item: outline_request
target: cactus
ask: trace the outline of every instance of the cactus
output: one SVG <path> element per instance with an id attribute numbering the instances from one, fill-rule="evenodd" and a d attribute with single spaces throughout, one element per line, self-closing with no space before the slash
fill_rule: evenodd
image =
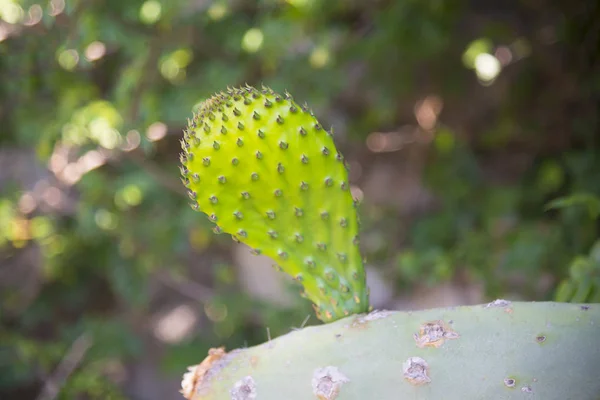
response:
<path id="1" fill-rule="evenodd" d="M 182 178 L 192 200 L 192 207 L 205 213 L 216 224 L 215 231 L 229 233 L 236 240 L 277 261 L 277 265 L 304 286 L 304 296 L 313 302 L 318 317 L 328 324 L 298 330 L 256 347 L 226 352 L 224 348 L 211 349 L 208 356 L 201 364 L 191 367 L 182 382 L 182 392 L 188 400 L 313 399 L 518 399 L 522 398 L 599 400 L 600 390 L 600 333 L 600 307 L 558 303 L 513 303 L 500 299 L 487 305 L 411 312 L 376 311 L 366 314 L 369 308 L 364 269 L 358 247 L 358 222 L 342 156 L 336 150 L 331 134 L 325 131 L 306 106 L 301 107 L 287 94 L 282 96 L 266 88 L 262 90 L 246 87 L 218 94 L 206 101 L 188 125 L 182 143 L 181 165 Z"/>
<path id="2" fill-rule="evenodd" d="M 193 207 L 205 213 L 217 224 L 214 231 L 230 233 L 234 239 L 250 246 L 255 253 L 262 253 L 277 261 L 279 267 L 303 285 L 305 296 L 313 302 L 318 317 L 326 322 L 368 310 L 368 302 L 364 270 L 358 246 L 358 223 L 343 158 L 336 150 L 331 134 L 325 130 L 306 106 L 300 107 L 288 94 L 281 96 L 266 88 L 261 91 L 247 87 L 218 94 L 205 102 L 189 123 L 182 142 L 182 179 L 189 191 Z"/>
<path id="3" fill-rule="evenodd" d="M 295 331 L 255 347 L 226 352 L 222 349 L 214 349 L 204 363 L 190 368 L 183 381 L 183 392 L 188 400 L 216 400 L 221 399 L 244 400 L 303 400 L 312 399 L 329 400 L 374 399 L 381 400 L 404 399 L 420 400 L 431 399 L 457 400 L 472 399 L 561 399 L 597 400 L 600 393 L 600 334 L 600 306 L 556 303 L 519 303 L 499 300 L 487 305 L 409 312 L 376 311 L 366 315 L 353 316 L 331 323 Z"/>

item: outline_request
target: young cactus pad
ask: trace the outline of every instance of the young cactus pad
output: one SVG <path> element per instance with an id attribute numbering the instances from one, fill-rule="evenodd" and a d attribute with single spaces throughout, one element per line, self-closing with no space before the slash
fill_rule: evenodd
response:
<path id="1" fill-rule="evenodd" d="M 358 245 L 358 223 L 343 157 L 337 151 L 330 132 L 325 131 L 308 108 L 299 106 L 288 94 L 280 95 L 267 88 L 260 89 L 245 87 L 217 94 L 205 101 L 189 123 L 184 135 L 181 158 L 183 181 L 189 191 L 193 207 L 205 213 L 216 224 L 215 231 L 230 233 L 234 239 L 275 260 L 280 267 L 303 285 L 304 295 L 314 303 L 317 315 L 322 321 L 328 322 L 353 314 L 364 312 L 369 308 L 365 274 Z"/>
<path id="2" fill-rule="evenodd" d="M 226 352 L 222 349 L 213 349 L 203 363 L 190 368 L 182 383 L 184 397 L 190 400 L 281 400 L 364 400 L 368 399 L 385 400 L 409 399 L 413 400 L 530 399 L 557 400 L 600 400 L 600 304 L 520 303 L 498 300 L 486 305 L 407 312 L 378 311 L 292 332 L 258 346 Z"/>

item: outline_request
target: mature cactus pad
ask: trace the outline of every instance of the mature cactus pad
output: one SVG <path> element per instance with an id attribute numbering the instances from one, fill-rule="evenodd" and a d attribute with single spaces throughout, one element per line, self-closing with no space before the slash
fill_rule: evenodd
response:
<path id="1" fill-rule="evenodd" d="M 251 400 L 310 400 L 362 400 L 369 399 L 386 400 L 409 399 L 413 400 L 520 399 L 565 400 L 600 400 L 600 305 L 545 303 L 514 303 L 498 300 L 487 305 L 409 312 L 382 311 L 350 317 L 328 324 L 295 331 L 259 346 L 227 352 L 222 349 L 214 349 L 202 364 L 190 368 L 183 381 L 183 392 L 188 400 Z"/>
<path id="2" fill-rule="evenodd" d="M 318 317 L 324 321 L 332 321 L 348 315 L 367 311 L 368 303 L 365 275 L 358 246 L 358 223 L 343 158 L 337 151 L 330 133 L 324 130 L 308 108 L 299 106 L 289 95 L 280 95 L 266 88 L 260 91 L 249 86 L 218 94 L 207 100 L 189 123 L 182 144 L 182 171 L 184 184 L 188 187 L 193 206 L 205 213 L 217 224 L 215 231 L 230 233 L 233 238 L 274 259 L 280 267 L 303 285 L 305 294 L 315 305 Z"/>

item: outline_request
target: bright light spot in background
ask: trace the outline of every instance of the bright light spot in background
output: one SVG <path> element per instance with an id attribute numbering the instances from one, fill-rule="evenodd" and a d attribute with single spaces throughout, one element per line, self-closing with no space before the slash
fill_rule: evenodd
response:
<path id="1" fill-rule="evenodd" d="M 117 227 L 118 223 L 116 215 L 105 209 L 99 209 L 95 214 L 95 221 L 98 226 L 99 227 L 104 230 L 113 230 Z"/>
<path id="2" fill-rule="evenodd" d="M 314 68 L 323 68 L 329 63 L 330 59 L 330 54 L 329 50 L 324 47 L 320 46 L 314 49 L 310 54 L 309 61 L 310 65 Z"/>
<path id="3" fill-rule="evenodd" d="M 13 31 L 13 30 L 10 25 L 0 22 L 0 42 L 1 42 L 7 38 Z"/>
<path id="4" fill-rule="evenodd" d="M 50 184 L 47 179 L 42 179 L 38 181 L 37 181 L 34 186 L 33 189 L 34 194 L 38 195 L 36 196 L 41 196 L 41 194 L 44 190 L 50 186 Z"/>
<path id="5" fill-rule="evenodd" d="M 148 0 L 141 6 L 139 14 L 140 19 L 143 23 L 148 24 L 153 24 L 159 20 L 161 16 L 162 10 L 161 4 L 157 1 L 153 0 Z"/>
<path id="6" fill-rule="evenodd" d="M 513 56 L 511 50 L 506 46 L 499 46 L 496 50 L 494 54 L 495 56 L 499 61 L 502 66 L 506 66 L 512 62 Z"/>
<path id="7" fill-rule="evenodd" d="M 370 134 L 369 134 L 366 140 L 366 144 L 369 149 L 373 152 L 382 152 L 385 148 L 386 141 L 385 134 L 383 133 L 375 132 Z"/>
<path id="8" fill-rule="evenodd" d="M 37 201 L 36 200 L 30 192 L 25 192 L 20 198 L 18 202 L 18 207 L 20 212 L 24 214 L 28 214 L 32 212 L 36 209 L 37 205 Z"/>
<path id="9" fill-rule="evenodd" d="M 110 129 L 103 131 L 103 134 L 97 138 L 99 144 L 103 147 L 107 149 L 115 149 L 120 143 L 121 137 L 118 131 L 114 129 Z"/>
<path id="10" fill-rule="evenodd" d="M 411 126 L 406 126 L 401 128 L 398 132 L 392 132 L 386 133 L 378 132 L 374 132 L 368 135 L 366 142 L 367 147 L 373 152 L 379 153 L 382 152 L 393 152 L 401 149 L 406 145 L 415 141 L 414 137 L 416 128 Z"/>
<path id="11" fill-rule="evenodd" d="M 140 204 L 142 200 L 142 192 L 140 188 L 138 186 L 134 185 L 127 185 L 123 190 L 123 197 L 126 202 L 130 205 L 135 206 Z"/>
<path id="12" fill-rule="evenodd" d="M 364 193 L 359 187 L 355 185 L 351 185 L 350 192 L 351 190 L 351 195 L 353 199 L 360 203 L 363 201 L 364 197 Z"/>
<path id="13" fill-rule="evenodd" d="M 106 47 L 104 43 L 98 41 L 94 41 L 87 46 L 85 50 L 85 58 L 89 61 L 95 61 L 103 57 L 106 53 Z"/>
<path id="14" fill-rule="evenodd" d="M 147 130 L 146 135 L 150 141 L 157 141 L 163 138 L 164 138 L 167 133 L 167 125 L 161 122 L 155 122 L 149 126 Z"/>
<path id="15" fill-rule="evenodd" d="M 121 140 L 121 135 L 116 129 L 112 128 L 111 124 L 106 118 L 102 117 L 97 117 L 90 122 L 89 125 L 90 137 L 95 140 L 103 147 L 111 150 L 115 148 L 120 144 Z"/>
<path id="16" fill-rule="evenodd" d="M 58 55 L 58 62 L 62 68 L 69 71 L 75 68 L 79 61 L 79 55 L 77 51 L 73 49 L 62 50 Z"/>
<path id="17" fill-rule="evenodd" d="M 0 18 L 10 24 L 16 24 L 22 21 L 24 17 L 24 12 L 20 5 L 13 0 L 0 0 Z"/>
<path id="18" fill-rule="evenodd" d="M 30 221 L 28 219 L 17 217 L 10 221 L 10 228 L 7 235 L 9 239 L 14 242 L 27 241 L 31 239 L 30 225 Z M 12 244 L 17 247 L 21 247 L 25 244 L 20 245 L 15 243 Z"/>
<path id="19" fill-rule="evenodd" d="M 28 13 L 28 17 L 25 23 L 23 23 L 27 26 L 33 26 L 40 22 L 42 18 L 43 14 L 43 11 L 40 5 L 36 4 L 34 4 L 29 8 Z"/>
<path id="20" fill-rule="evenodd" d="M 478 39 L 470 43 L 464 53 L 463 52 L 462 60 L 465 66 L 470 69 L 474 69 L 477 56 L 483 53 L 489 53 L 492 51 L 493 45 L 489 39 L 483 38 L 482 39 Z"/>
<path id="21" fill-rule="evenodd" d="M 56 16 L 60 14 L 64 11 L 65 5 L 65 1 L 63 0 L 51 0 L 50 4 L 49 5 L 49 15 L 54 16 Z"/>
<path id="22" fill-rule="evenodd" d="M 443 101 L 439 96 L 431 95 L 416 103 L 414 110 L 415 116 L 420 126 L 425 130 L 430 130 L 436 127 L 438 117 L 443 107 Z"/>
<path id="23" fill-rule="evenodd" d="M 207 11 L 208 17 L 214 21 L 217 21 L 223 19 L 228 13 L 228 8 L 226 4 L 222 2 L 216 2 L 209 7 Z"/>
<path id="24" fill-rule="evenodd" d="M 50 236 L 53 232 L 53 227 L 51 222 L 49 218 L 41 216 L 32 218 L 30 222 L 30 226 L 31 232 L 33 237 L 37 239 L 44 238 Z"/>
<path id="25" fill-rule="evenodd" d="M 502 67 L 499 60 L 491 54 L 483 53 L 477 56 L 475 60 L 475 70 L 477 75 L 480 80 L 486 83 L 490 83 L 497 77 L 500 72 Z"/>
<path id="26" fill-rule="evenodd" d="M 73 145 L 81 145 L 85 143 L 86 139 L 86 130 L 82 129 L 74 124 L 70 123 L 66 123 L 62 128 L 61 132 L 62 136 L 64 142 Z"/>
<path id="27" fill-rule="evenodd" d="M 180 72 L 180 68 L 175 61 L 175 60 L 170 57 L 161 62 L 160 69 L 161 75 L 167 79 L 172 81 L 175 80 Z"/>
<path id="28" fill-rule="evenodd" d="M 113 149 L 121 143 L 122 139 L 118 129 L 123 123 L 121 116 L 111 103 L 101 100 L 96 100 L 78 109 L 73 112 L 70 121 L 63 125 L 62 132 L 62 143 L 66 146 L 79 146 L 84 145 L 90 142 L 95 142 L 108 149 Z"/>
<path id="29" fill-rule="evenodd" d="M 167 343 L 176 343 L 180 342 L 191 334 L 198 321 L 198 317 L 191 306 L 183 304 L 174 308 L 157 319 L 154 323 L 153 331 L 155 336 L 160 340 Z"/>
<path id="30" fill-rule="evenodd" d="M 141 137 L 140 133 L 136 130 L 132 130 L 128 131 L 125 138 L 125 144 L 124 142 L 122 146 L 122 150 L 127 152 L 131 151 L 135 149 L 140 145 L 141 141 Z"/>
<path id="31" fill-rule="evenodd" d="M 52 170 L 60 181 L 68 185 L 72 185 L 76 183 L 81 179 L 83 175 L 105 164 L 106 158 L 99 150 L 90 150 L 80 157 L 77 161 L 67 164 L 63 168 L 56 171 Z M 65 157 L 65 163 L 66 161 L 66 155 Z"/>
<path id="32" fill-rule="evenodd" d="M 193 55 L 190 49 L 178 49 L 171 54 L 171 57 L 176 63 L 180 68 L 185 68 L 189 65 L 193 58 Z"/>
<path id="33" fill-rule="evenodd" d="M 90 150 L 80 157 L 77 162 L 79 166 L 81 172 L 84 174 L 105 164 L 106 158 L 100 151 L 96 150 Z"/>
<path id="34" fill-rule="evenodd" d="M 50 186 L 46 188 L 42 194 L 42 198 L 47 204 L 56 209 L 59 209 L 63 202 L 64 201 L 62 192 L 58 188 L 54 186 Z"/>
<path id="35" fill-rule="evenodd" d="M 49 160 L 48 165 L 49 168 L 55 175 L 61 172 L 66 166 L 68 162 L 68 147 L 64 146 L 57 145 L 54 150 Z"/>
<path id="36" fill-rule="evenodd" d="M 60 178 L 64 183 L 68 185 L 72 185 L 76 183 L 80 180 L 83 175 L 79 167 L 78 163 L 70 163 L 65 167 L 60 176 Z"/>
<path id="37" fill-rule="evenodd" d="M 118 192 L 117 192 L 116 196 L 119 200 L 116 199 L 118 203 L 122 200 L 124 203 L 130 206 L 136 206 L 140 204 L 143 198 L 143 194 L 139 186 L 132 184 L 126 186 Z"/>
<path id="38" fill-rule="evenodd" d="M 252 28 L 247 31 L 244 35 L 242 41 L 242 49 L 249 53 L 253 53 L 258 51 L 262 47 L 264 36 L 261 30 L 257 28 Z"/>
<path id="39" fill-rule="evenodd" d="M 185 68 L 189 65 L 193 58 L 192 50 L 186 49 L 178 49 L 160 61 L 160 71 L 162 76 L 171 81 L 182 81 L 185 77 Z"/>
<path id="40" fill-rule="evenodd" d="M 492 42 L 488 39 L 483 38 L 474 41 L 469 45 L 463 54 L 462 61 L 467 68 L 474 69 L 477 76 L 481 83 L 485 85 L 493 83 L 502 70 L 502 67 L 507 65 L 522 57 L 518 55 L 522 52 L 517 50 L 521 42 L 518 40 L 509 47 L 505 46 L 500 46 L 494 51 Z"/>

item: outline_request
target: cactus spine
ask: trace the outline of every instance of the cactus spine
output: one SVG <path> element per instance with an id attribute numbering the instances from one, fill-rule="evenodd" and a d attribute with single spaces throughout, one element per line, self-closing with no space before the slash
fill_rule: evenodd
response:
<path id="1" fill-rule="evenodd" d="M 217 94 L 205 102 L 189 123 L 182 142 L 182 179 L 188 189 L 193 207 L 205 213 L 216 224 L 215 231 L 230 233 L 234 239 L 250 246 L 255 252 L 267 255 L 304 287 L 304 295 L 314 303 L 317 316 L 326 322 L 368 310 L 368 300 L 364 270 L 358 246 L 358 223 L 354 203 L 350 193 L 347 172 L 342 155 L 337 152 L 331 134 L 325 130 L 306 106 L 301 107 L 288 94 L 280 95 L 267 88 L 262 90 L 246 87 Z"/>

